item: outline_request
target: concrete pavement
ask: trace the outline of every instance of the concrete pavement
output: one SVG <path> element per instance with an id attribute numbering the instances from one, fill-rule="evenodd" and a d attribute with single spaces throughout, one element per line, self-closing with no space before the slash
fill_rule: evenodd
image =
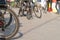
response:
<path id="1" fill-rule="evenodd" d="M 29 20 L 25 18 L 27 17 L 18 17 L 20 21 L 21 26 L 19 30 L 19 32 L 20 32 L 24 35 L 22 37 L 15 39 L 11 39 L 14 40 L 60 40 L 60 15 L 55 14 L 51 13 L 46 13 L 48 14 L 43 14 L 41 19 L 36 18 L 33 14 L 33 19 Z M 18 10 L 15 10 L 16 13 Z M 18 35 L 19 37 L 19 34 L 15 35 L 17 36 Z"/>

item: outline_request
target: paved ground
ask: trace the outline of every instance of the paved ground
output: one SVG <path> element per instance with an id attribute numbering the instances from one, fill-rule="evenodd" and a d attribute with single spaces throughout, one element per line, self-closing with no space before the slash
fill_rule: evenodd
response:
<path id="1" fill-rule="evenodd" d="M 16 39 L 12 39 L 12 40 L 60 40 L 60 15 L 54 14 L 53 13 L 42 14 L 42 18 L 39 19 L 39 18 L 37 18 L 33 15 L 33 19 L 29 20 L 26 17 L 18 17 L 20 21 L 20 28 L 19 31 L 15 37 L 16 37 Z M 13 9 L 16 12 L 16 14 L 18 14 L 18 9 Z M 22 34 L 22 35 L 21 35 Z M 20 35 L 21 35 L 21 36 Z"/>
<path id="2" fill-rule="evenodd" d="M 21 25 L 20 30 L 19 28 L 19 32 L 23 34 L 23 36 L 19 38 L 15 39 L 12 40 L 60 40 L 60 16 L 56 14 L 50 13 L 46 13 L 48 14 L 43 14 L 41 19 L 39 19 L 34 16 L 33 19 L 29 20 L 26 19 L 26 17 L 18 17 L 20 21 Z M 19 36 L 17 33 L 16 37 L 18 35 Z M 14 10 L 17 11 L 19 10 Z"/>

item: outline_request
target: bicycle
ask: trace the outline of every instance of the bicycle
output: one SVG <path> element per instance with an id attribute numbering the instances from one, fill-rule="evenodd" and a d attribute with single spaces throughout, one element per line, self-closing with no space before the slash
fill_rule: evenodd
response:
<path id="1" fill-rule="evenodd" d="M 38 5 L 39 4 L 35 4 L 34 7 L 33 12 L 34 10 L 34 13 L 37 18 L 41 18 L 42 16 L 42 9 L 40 4 Z"/>
<path id="2" fill-rule="evenodd" d="M 31 5 L 31 1 L 29 1 L 24 5 L 26 6 L 23 6 L 24 2 L 22 3 L 18 14 L 20 14 L 20 16 L 24 15 L 24 10 L 28 11 L 27 12 L 26 17 L 27 15 L 27 19 L 31 19 L 32 15 L 33 12 L 37 18 L 41 18 L 42 14 L 40 7 L 41 6 L 38 6 L 34 4 L 33 8 Z"/>
<path id="3" fill-rule="evenodd" d="M 19 13 L 17 13 L 21 16 L 25 16 L 23 15 L 27 16 L 27 19 L 30 19 L 32 17 L 31 12 L 31 7 L 29 1 L 21 1 L 21 6 L 19 10 Z M 26 13 L 26 14 L 23 13 L 27 12 Z"/>
<path id="4" fill-rule="evenodd" d="M 8 40 L 15 36 L 19 29 L 19 21 L 16 15 L 15 12 L 10 9 L 9 6 L 7 6 L 6 1 L 3 2 L 2 0 L 0 2 L 2 3 L 0 3 L 0 30 L 1 32 L 0 33 L 2 33 L 3 35 L 0 35 L 1 37 L 0 39 L 3 40 L 4 39 L 4 40 Z M 12 26 L 12 24 L 14 25 Z M 11 33 L 10 33 L 11 30 Z M 13 29 L 12 28 L 13 27 Z M 4 3 L 5 2 L 5 3 Z M 14 24 L 15 24 L 15 25 Z M 12 26 L 12 27 L 11 26 Z"/>

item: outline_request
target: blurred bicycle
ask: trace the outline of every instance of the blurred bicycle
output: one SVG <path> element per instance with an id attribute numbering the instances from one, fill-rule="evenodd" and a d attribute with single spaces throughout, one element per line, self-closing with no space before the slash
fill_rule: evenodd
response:
<path id="1" fill-rule="evenodd" d="M 22 16 L 24 15 L 24 12 L 26 12 L 27 19 L 31 19 L 32 17 L 32 13 L 34 13 L 37 18 L 41 18 L 42 14 L 40 7 L 41 6 L 39 6 L 35 4 L 31 2 L 33 1 L 28 0 L 30 1 L 24 0 L 25 1 L 22 0 L 20 9 L 18 15 L 19 13 L 21 17 Z M 32 4 L 33 4 L 33 5 L 32 6 Z"/>
<path id="2" fill-rule="evenodd" d="M 15 13 L 15 12 L 12 11 L 7 4 L 6 0 L 0 0 L 0 34 L 1 32 L 0 36 L 1 36 L 0 40 L 8 40 L 15 36 L 19 29 L 19 21 Z"/>

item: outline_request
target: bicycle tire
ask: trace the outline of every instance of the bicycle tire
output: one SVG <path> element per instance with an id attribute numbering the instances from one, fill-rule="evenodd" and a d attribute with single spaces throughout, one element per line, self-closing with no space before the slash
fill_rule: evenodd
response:
<path id="1" fill-rule="evenodd" d="M 36 13 L 38 12 L 35 11 L 38 11 L 34 8 L 34 13 L 37 18 L 41 18 L 42 16 L 42 10 L 38 7 L 36 8 L 40 10 L 37 10 L 41 12 Z M 37 14 L 39 13 L 39 15 Z"/>
<path id="2" fill-rule="evenodd" d="M 7 36 L 4 37 L 7 39 L 9 39 L 15 36 L 19 29 L 19 21 L 16 14 L 14 13 L 16 12 L 14 12 L 10 9 L 8 7 L 7 11 L 11 12 L 11 13 L 15 20 L 16 24 L 15 23 L 16 26 L 13 32 L 11 32 L 13 33 Z"/>

